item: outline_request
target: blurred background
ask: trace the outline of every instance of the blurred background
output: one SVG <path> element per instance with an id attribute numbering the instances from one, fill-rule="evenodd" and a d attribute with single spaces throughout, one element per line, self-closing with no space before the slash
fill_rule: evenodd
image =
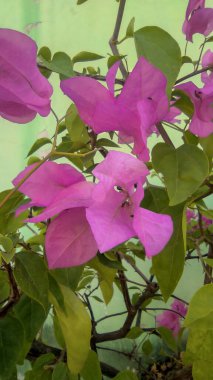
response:
<path id="1" fill-rule="evenodd" d="M 92 62 L 92 66 L 100 67 L 102 75 L 107 72 L 107 56 L 111 53 L 108 42 L 112 34 L 119 4 L 114 0 L 89 0 L 78 7 L 77 0 L 6 0 L 0 0 L 0 28 L 10 28 L 26 33 L 36 41 L 39 48 L 43 46 L 48 46 L 53 54 L 58 51 L 63 51 L 72 57 L 81 51 L 88 51 L 103 55 L 106 59 Z M 55 118 L 51 115 L 46 118 L 37 117 L 32 123 L 24 125 L 17 125 L 0 118 L 0 134 L 1 138 L 0 159 L 0 191 L 11 187 L 11 181 L 26 164 L 26 155 L 35 140 L 42 131 L 47 130 L 52 137 L 55 126 Z M 145 26 L 155 25 L 164 29 L 178 41 L 183 55 L 186 41 L 181 31 L 188 0 L 127 0 L 120 34 L 120 38 L 124 37 L 127 26 L 131 18 L 135 16 L 135 30 Z M 200 266 L 193 260 L 188 260 L 183 277 L 177 289 L 176 294 L 189 301 L 196 289 L 202 284 L 203 276 Z M 51 106 L 59 117 L 63 116 L 69 104 L 69 100 L 60 92 L 58 75 L 53 75 L 49 78 L 54 87 L 54 93 Z M 110 313 L 125 310 L 119 293 L 117 291 L 115 296 L 107 308 L 101 303 L 95 303 L 95 315 L 97 319 Z M 127 55 L 129 70 L 133 67 L 136 61 L 136 54 L 133 39 L 129 39 L 119 46 L 119 53 Z M 109 351 L 100 350 L 101 354 L 113 365 L 123 367 L 125 361 L 125 365 L 129 365 L 129 358 L 117 356 Z M 200 44 L 204 41 L 200 35 L 194 35 L 194 44 L 188 43 L 187 54 L 194 59 L 198 59 Z M 99 327 L 106 330 L 119 327 L 122 322 L 122 317 L 108 319 Z M 113 343 L 113 347 L 120 351 L 125 345 L 127 352 L 131 349 L 133 343 L 129 340 L 124 340 Z M 154 326 L 154 318 L 146 315 L 142 322 L 145 325 Z M 180 74 L 185 75 L 193 70 L 192 64 L 185 64 Z M 50 325 L 47 324 L 43 339 L 52 339 Z M 76 64 L 75 70 L 81 71 L 84 64 Z M 149 262 L 145 264 L 147 273 L 150 266 Z M 207 1 L 207 5 L 211 6 L 211 1 Z M 139 280 L 135 273 L 135 281 Z"/>

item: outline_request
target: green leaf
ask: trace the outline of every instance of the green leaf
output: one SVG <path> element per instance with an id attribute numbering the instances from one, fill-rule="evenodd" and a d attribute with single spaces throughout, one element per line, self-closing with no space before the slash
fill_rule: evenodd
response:
<path id="1" fill-rule="evenodd" d="M 87 359 L 81 372 L 81 376 L 82 376 L 84 380 L 102 380 L 102 375 L 100 365 L 97 354 L 93 351 L 89 351 L 89 353 Z"/>
<path id="2" fill-rule="evenodd" d="M 126 32 L 126 38 L 130 38 L 134 37 L 134 29 L 135 17 L 133 17 L 130 21 L 127 27 Z"/>
<path id="3" fill-rule="evenodd" d="M 81 52 L 74 56 L 72 60 L 74 64 L 78 62 L 82 62 L 98 60 L 103 58 L 105 57 L 98 54 L 90 52 L 84 51 Z"/>
<path id="4" fill-rule="evenodd" d="M 51 52 L 49 48 L 45 46 L 41 48 L 38 53 L 38 60 L 43 58 L 45 61 L 50 62 L 51 60 Z M 39 66 L 39 69 L 42 74 L 43 75 L 47 78 L 49 78 L 52 72 L 44 67 Z"/>
<path id="5" fill-rule="evenodd" d="M 133 326 L 135 327 L 132 327 L 126 336 L 126 338 L 132 339 L 136 339 L 143 333 L 143 329 L 137 326 Z"/>
<path id="6" fill-rule="evenodd" d="M 177 352 L 177 344 L 175 339 L 173 335 L 171 330 L 165 327 L 161 326 L 162 327 L 158 327 L 157 331 L 159 332 L 163 341 L 172 351 Z"/>
<path id="7" fill-rule="evenodd" d="M 200 144 L 201 145 L 209 160 L 210 165 L 212 164 L 213 152 L 213 133 L 207 137 L 204 138 L 200 138 L 199 140 Z"/>
<path id="8" fill-rule="evenodd" d="M 185 218 L 185 210 L 184 203 L 174 207 L 169 207 L 169 200 L 165 189 L 155 186 L 149 186 L 145 191 L 145 195 L 143 200 L 141 206 L 154 212 L 171 215 L 173 221 L 174 231 L 170 240 L 162 252 L 155 256 L 152 260 L 153 267 L 152 268 L 153 272 L 156 276 L 165 301 L 168 299 L 175 289 L 182 275 L 185 261 L 185 229 L 183 232 L 183 215 Z"/>
<path id="9" fill-rule="evenodd" d="M 87 143 L 90 139 L 86 128 L 83 122 L 79 117 L 77 109 L 73 103 L 68 109 L 66 114 L 65 121 L 66 127 L 68 131 L 70 138 L 73 142 L 78 142 L 80 141 L 83 145 Z"/>
<path id="10" fill-rule="evenodd" d="M 211 267 L 213 268 L 213 259 L 204 259 L 205 263 Z"/>
<path id="11" fill-rule="evenodd" d="M 41 138 L 36 141 L 32 146 L 27 155 L 27 157 L 28 157 L 39 149 L 43 146 L 47 144 L 52 144 L 52 142 L 49 138 L 43 137 L 45 138 Z"/>
<path id="12" fill-rule="evenodd" d="M 193 134 L 188 130 L 184 132 L 183 137 L 183 141 L 188 144 L 198 145 L 199 141 L 199 138 Z"/>
<path id="13" fill-rule="evenodd" d="M 185 327 L 189 327 L 195 323 L 197 321 L 206 317 L 211 313 L 213 312 L 213 303 L 209 300 L 213 300 L 213 284 L 208 284 L 203 286 L 195 293 L 189 305 L 188 311 L 185 320 L 184 325 Z M 213 329 L 213 325 L 212 323 L 212 327 Z"/>
<path id="14" fill-rule="evenodd" d="M 143 343 L 142 348 L 142 349 L 146 356 L 150 356 L 153 350 L 153 347 L 151 342 L 149 341 L 151 340 L 147 340 Z"/>
<path id="15" fill-rule="evenodd" d="M 184 361 L 188 364 L 193 364 L 193 379 L 198 380 L 211 380 L 213 371 L 212 352 L 213 330 L 213 305 L 212 301 L 213 295 L 213 284 L 207 284 L 198 290 L 191 300 L 184 324 L 189 330 L 189 335 L 187 343 L 186 353 L 184 355 Z"/>
<path id="16" fill-rule="evenodd" d="M 89 266 L 95 269 L 98 273 L 98 275 L 100 283 L 100 287 L 105 303 L 108 304 L 111 299 L 113 295 L 113 283 L 117 270 L 112 268 L 110 268 L 102 264 L 99 258 L 100 257 L 96 257 L 88 263 Z"/>
<path id="17" fill-rule="evenodd" d="M 177 89 L 171 94 L 177 99 L 173 105 L 177 108 L 179 109 L 186 115 L 190 118 L 191 118 L 194 112 L 194 106 L 188 95 L 182 91 L 178 89 Z"/>
<path id="18" fill-rule="evenodd" d="M 24 198 L 23 194 L 22 194 L 17 191 L 10 198 L 0 209 L 0 233 L 2 234 L 6 234 L 11 232 L 15 232 L 17 229 L 23 225 L 23 220 L 26 216 L 22 213 L 19 217 L 15 217 L 15 211 L 18 207 L 18 206 L 22 204 Z M 0 193 L 0 202 L 7 196 L 10 191 L 11 190 L 6 190 Z"/>
<path id="19" fill-rule="evenodd" d="M 21 324 L 17 318 L 8 315 L 4 318 L 0 320 L 0 380 L 5 380 L 9 378 L 13 373 L 14 367 L 17 363 L 19 356 L 20 350 L 22 349 L 24 337 L 24 332 Z"/>
<path id="20" fill-rule="evenodd" d="M 130 370 L 125 370 L 121 372 L 117 375 L 117 376 L 112 379 L 114 380 L 138 380 L 138 378 L 135 373 Z"/>
<path id="21" fill-rule="evenodd" d="M 74 76 L 73 65 L 70 57 L 65 53 L 61 52 L 58 52 L 54 54 L 51 63 L 42 56 L 38 56 L 38 64 L 39 64 L 43 67 L 53 72 L 60 74 L 61 79 L 68 78 Z"/>
<path id="22" fill-rule="evenodd" d="M 152 149 L 152 160 L 154 169 L 159 173 L 163 174 L 170 201 L 170 206 L 173 206 L 184 201 L 194 193 L 201 185 L 208 175 L 209 171 L 209 167 L 208 160 L 204 152 L 194 145 L 188 144 L 183 145 L 176 149 L 164 143 L 159 143 Z"/>
<path id="23" fill-rule="evenodd" d="M 182 65 L 186 63 L 190 63 L 193 64 L 193 63 L 192 59 L 188 56 L 183 56 L 181 57 Z"/>
<path id="24" fill-rule="evenodd" d="M 43 259 L 36 254 L 27 252 L 21 252 L 16 255 L 15 262 L 15 266 L 14 275 L 17 282 L 22 291 L 29 297 L 33 299 L 39 303 L 43 306 L 46 311 L 49 305 L 48 300 L 48 276 L 46 267 L 44 263 Z"/>
<path id="25" fill-rule="evenodd" d="M 78 266 L 76 267 L 72 267 L 60 269 L 51 270 L 50 273 L 56 280 L 58 282 L 62 285 L 63 285 L 69 288 L 74 291 L 75 291 L 77 287 L 81 277 L 84 267 L 82 266 Z"/>
<path id="26" fill-rule="evenodd" d="M 211 36 L 207 38 L 205 42 L 212 42 L 213 40 L 213 36 Z"/>
<path id="27" fill-rule="evenodd" d="M 8 264 L 11 260 L 15 254 L 15 249 L 13 243 L 13 241 L 8 237 L 0 234 L 0 248 L 2 245 L 3 250 L 0 249 L 0 253 L 5 262 Z"/>
<path id="28" fill-rule="evenodd" d="M 0 272 L 0 303 L 8 298 L 10 294 L 10 285 L 8 276 L 7 272 L 1 271 Z"/>
<path id="29" fill-rule="evenodd" d="M 181 53 L 179 45 L 177 43 L 167 32 L 160 28 L 155 26 L 148 26 L 138 30 L 134 34 L 135 44 L 138 57 L 143 56 L 150 62 L 164 73 L 167 79 L 167 90 L 169 95 L 179 73 L 182 64 L 181 59 Z"/>
<path id="30" fill-rule="evenodd" d="M 120 60 L 121 60 L 125 57 L 127 56 L 124 55 L 113 55 L 109 57 L 107 63 L 108 70 L 114 63 L 115 63 Z M 108 132 L 111 133 L 113 132 Z"/>
<path id="31" fill-rule="evenodd" d="M 100 138 L 102 139 L 97 140 L 96 145 L 98 147 L 106 146 L 107 147 L 114 147 L 119 148 L 120 146 L 111 140 L 104 138 Z"/>
<path id="32" fill-rule="evenodd" d="M 66 312 L 63 310 L 52 293 L 50 293 L 50 300 L 54 307 L 64 338 L 66 346 L 67 356 L 67 362 L 70 372 L 74 374 L 78 374 L 82 369 L 87 358 L 90 349 L 91 329 L 91 322 L 88 314 L 80 299 L 76 296 L 74 292 L 65 286 L 61 286 L 61 290 L 64 297 L 64 301 L 65 307 Z"/>
<path id="33" fill-rule="evenodd" d="M 70 380 L 70 373 L 66 364 L 61 362 L 57 364 L 56 364 L 53 371 L 52 376 L 52 380 Z"/>
<path id="34" fill-rule="evenodd" d="M 13 310 L 16 317 L 22 325 L 24 332 L 25 342 L 23 348 L 20 352 L 19 360 L 23 360 L 28 352 L 30 348 L 32 342 L 45 320 L 47 316 L 47 313 L 45 313 L 44 309 L 41 305 L 25 295 L 23 295 Z"/>
<path id="35" fill-rule="evenodd" d="M 80 5 L 86 2 L 88 0 L 77 0 L 77 5 Z"/>

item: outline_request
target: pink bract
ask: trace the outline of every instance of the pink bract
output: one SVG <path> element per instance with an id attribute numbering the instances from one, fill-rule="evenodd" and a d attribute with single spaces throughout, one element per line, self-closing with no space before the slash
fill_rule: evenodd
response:
<path id="1" fill-rule="evenodd" d="M 117 245 L 135 236 L 138 236 L 145 248 L 146 254 L 149 258 L 159 253 L 165 246 L 171 237 L 173 230 L 173 224 L 170 216 L 151 212 L 140 207 L 140 203 L 144 196 L 143 187 L 148 170 L 141 161 L 127 154 L 114 151 L 110 151 L 102 163 L 97 166 L 92 173 L 99 178 L 99 183 L 95 186 L 93 201 L 86 211 L 87 217 L 97 243 L 100 252 L 104 252 L 111 249 Z"/>
<path id="2" fill-rule="evenodd" d="M 213 106 L 212 108 L 213 100 L 213 83 L 208 83 L 202 88 L 198 88 L 193 82 L 188 82 L 175 87 L 186 93 L 190 98 L 194 106 L 194 113 L 189 126 L 189 130 L 194 134 L 198 135 L 200 137 L 206 137 L 212 133 L 213 133 Z"/>
<path id="3" fill-rule="evenodd" d="M 61 88 L 63 92 L 73 100 L 77 107 L 79 114 L 83 121 L 91 127 L 96 134 L 108 131 L 118 131 L 121 144 L 124 137 L 134 143 L 134 147 L 133 152 L 145 161 L 149 161 L 149 153 L 147 147 L 147 139 L 155 129 L 155 124 L 162 120 L 168 114 L 168 101 L 166 93 L 166 78 L 162 72 L 141 56 L 127 79 L 119 96 L 114 97 L 114 88 L 115 78 L 119 63 L 118 61 L 111 67 L 107 75 L 107 81 L 108 89 L 102 85 L 95 79 L 83 77 L 77 77 L 64 80 L 61 83 Z"/>
<path id="4" fill-rule="evenodd" d="M 202 82 L 206 84 L 210 84 L 210 82 L 213 86 L 213 53 L 209 48 L 203 56 L 202 61 L 202 67 L 212 66 L 211 72 L 210 70 L 205 72 L 201 73 L 201 78 Z"/>
<path id="5" fill-rule="evenodd" d="M 188 7 L 187 7 L 185 19 L 182 30 L 183 32 L 186 36 L 186 40 L 192 42 L 192 38 L 194 34 L 198 33 L 207 36 L 212 32 L 213 28 L 213 9 L 211 8 L 205 8 L 205 0 L 189 0 Z"/>
<path id="6" fill-rule="evenodd" d="M 1 48 L 0 55 L 0 115 L 6 119 L 16 123 L 27 123 L 34 119 L 38 112 L 41 116 L 47 116 L 50 111 L 50 99 L 53 90 L 47 79 L 42 76 L 38 69 L 36 60 L 37 58 L 37 47 L 35 42 L 29 37 L 22 33 L 9 29 L 0 29 L 0 44 Z"/>

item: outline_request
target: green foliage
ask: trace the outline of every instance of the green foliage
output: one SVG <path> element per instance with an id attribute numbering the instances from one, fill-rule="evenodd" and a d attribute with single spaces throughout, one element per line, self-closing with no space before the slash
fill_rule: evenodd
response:
<path id="1" fill-rule="evenodd" d="M 52 59 L 52 61 L 48 60 L 50 59 L 50 57 L 45 50 L 45 53 L 45 55 L 43 51 L 38 55 L 38 63 L 42 68 L 47 70 L 51 73 L 52 72 L 58 73 L 60 75 L 60 79 L 63 79 L 68 78 L 74 76 L 73 65 L 71 58 L 65 53 L 63 52 L 59 52 L 55 53 Z"/>
<path id="2" fill-rule="evenodd" d="M 172 331 L 165 327 L 161 326 L 162 327 L 158 327 L 158 329 L 157 329 L 160 334 L 163 341 L 172 351 L 177 352 L 177 344 L 176 340 L 173 335 L 172 332 Z"/>
<path id="3" fill-rule="evenodd" d="M 213 328 L 213 305 L 211 301 L 213 296 L 213 284 L 208 284 L 199 289 L 195 294 L 192 299 L 190 303 L 188 312 L 185 321 L 185 325 L 189 330 L 189 334 L 186 351 L 184 358 L 186 364 L 193 364 L 193 380 L 202 380 L 204 379 L 211 380 L 213 371 L 212 354 Z"/>
<path id="4" fill-rule="evenodd" d="M 82 376 L 84 380 L 102 380 L 102 375 L 99 361 L 96 352 L 90 350 L 86 361 L 82 370 L 81 371 L 81 376 Z"/>
<path id="5" fill-rule="evenodd" d="M 73 64 L 77 63 L 78 62 L 84 62 L 98 60 L 104 58 L 104 57 L 98 54 L 90 52 L 84 51 L 81 52 L 74 56 L 72 60 Z"/>
<path id="6" fill-rule="evenodd" d="M 185 239 L 183 227 L 183 221 L 184 203 L 173 207 L 169 207 L 169 200 L 167 195 L 165 189 L 154 186 L 149 186 L 145 191 L 145 196 L 142 202 L 141 206 L 155 212 L 171 215 L 173 222 L 174 231 L 170 240 L 161 253 L 153 257 L 152 262 L 152 271 L 156 276 L 162 293 L 165 300 L 166 301 L 175 289 L 182 275 L 184 267 L 185 251 Z"/>
<path id="7" fill-rule="evenodd" d="M 51 140 L 49 138 L 43 137 L 44 138 L 40 138 L 37 140 L 36 141 L 31 148 L 28 153 L 27 156 L 28 158 L 31 155 L 43 146 L 47 144 L 52 144 Z"/>
<path id="8" fill-rule="evenodd" d="M 89 136 L 86 128 L 79 116 L 76 108 L 74 104 L 72 104 L 68 109 L 66 114 L 65 121 L 66 127 L 68 131 L 71 141 L 75 142 L 79 142 L 82 144 L 86 144 L 89 140 Z"/>
<path id="9" fill-rule="evenodd" d="M 22 213 L 19 217 L 15 217 L 15 211 L 22 203 L 24 198 L 23 194 L 19 193 L 20 192 L 15 192 L 10 198 L 0 209 L 0 233 L 3 234 L 7 234 L 15 231 L 20 227 L 23 225 L 23 219 L 27 216 Z M 0 194 L 0 202 L 9 194 L 10 190 L 6 190 L 2 192 Z"/>
<path id="10" fill-rule="evenodd" d="M 20 352 L 22 348 L 24 339 L 24 331 L 22 325 L 18 319 L 13 316 L 7 316 L 0 320 L 0 376 L 0 380 L 8 380 L 11 375 L 13 374 L 15 366 L 18 360 Z"/>
<path id="11" fill-rule="evenodd" d="M 65 310 L 62 309 L 55 298 L 54 294 L 50 293 L 50 302 L 54 305 L 54 309 L 58 318 L 59 323 L 64 339 L 66 345 L 67 357 L 67 362 L 70 372 L 74 374 L 78 374 L 82 369 L 84 365 L 88 355 L 90 347 L 91 329 L 91 322 L 88 314 L 85 308 L 80 300 L 72 291 L 72 290 L 64 286 L 60 286 L 64 299 Z"/>
<path id="12" fill-rule="evenodd" d="M 48 297 L 48 288 L 49 290 L 48 281 L 48 275 L 46 267 L 42 258 L 38 254 L 29 252 L 21 252 L 16 255 L 15 260 L 15 266 L 14 275 L 17 282 L 22 291 L 29 297 L 36 301 L 43 306 L 44 310 L 47 310 L 49 306 Z"/>
<path id="13" fill-rule="evenodd" d="M 204 152 L 197 147 L 189 144 L 183 145 L 176 149 L 164 143 L 159 143 L 152 149 L 152 160 L 154 169 L 159 173 L 163 174 L 170 201 L 170 206 L 176 205 L 184 201 L 196 191 L 207 177 L 209 172 L 209 166 L 207 158 Z"/>
<path id="14" fill-rule="evenodd" d="M 138 57 L 142 56 L 144 57 L 155 66 L 159 68 L 165 75 L 167 79 L 167 91 L 170 96 L 172 86 L 173 86 L 176 80 L 180 70 L 182 62 L 181 61 L 181 53 L 180 48 L 178 44 L 167 32 L 160 28 L 155 26 L 148 26 L 137 30 L 134 34 L 135 44 Z"/>
<path id="15" fill-rule="evenodd" d="M 125 370 L 125 371 L 120 372 L 117 376 L 112 379 L 116 380 L 138 380 L 138 378 L 135 373 L 129 370 Z"/>

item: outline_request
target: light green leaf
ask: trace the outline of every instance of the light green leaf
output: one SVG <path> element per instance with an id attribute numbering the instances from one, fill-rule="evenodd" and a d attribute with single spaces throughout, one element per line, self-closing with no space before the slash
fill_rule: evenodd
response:
<path id="1" fill-rule="evenodd" d="M 42 56 L 38 56 L 38 64 L 47 69 L 53 72 L 60 74 L 61 78 L 61 79 L 68 78 L 74 76 L 73 65 L 71 59 L 66 53 L 62 52 L 58 52 L 54 54 L 51 63 Z"/>
<path id="2" fill-rule="evenodd" d="M 80 299 L 76 296 L 74 292 L 68 288 L 64 286 L 60 286 L 63 296 L 64 296 L 65 312 L 58 303 L 56 299 L 52 293 L 50 293 L 50 301 L 53 305 L 63 334 L 66 346 L 67 356 L 67 362 L 70 372 L 74 374 L 78 374 L 82 369 L 87 358 L 90 349 L 91 329 L 91 322 L 88 314 Z"/>
<path id="3" fill-rule="evenodd" d="M 117 375 L 117 376 L 112 379 L 114 380 L 138 380 L 138 378 L 134 372 L 130 370 L 125 370 L 121 372 Z"/>
<path id="4" fill-rule="evenodd" d="M 0 380 L 4 380 L 9 378 L 13 373 L 14 367 L 17 363 L 19 356 L 20 350 L 22 350 L 23 343 L 24 339 L 24 332 L 21 324 L 18 319 L 12 316 L 7 316 L 0 320 L 0 376 Z"/>
<path id="5" fill-rule="evenodd" d="M 49 305 L 48 300 L 48 276 L 46 267 L 44 263 L 43 259 L 36 254 L 27 252 L 21 252 L 16 255 L 15 262 L 15 266 L 14 275 L 17 282 L 22 291 L 29 297 L 33 299 L 39 303 L 43 306 L 46 311 Z"/>
<path id="6" fill-rule="evenodd" d="M 143 56 L 150 62 L 164 73 L 167 79 L 167 90 L 169 95 L 179 73 L 182 64 L 181 59 L 181 53 L 180 48 L 177 42 L 167 32 L 160 28 L 155 26 L 148 26 L 138 30 L 134 34 L 135 44 L 138 57 Z"/>
<path id="7" fill-rule="evenodd" d="M 174 207 L 168 207 L 169 200 L 165 189 L 155 186 L 149 186 L 145 191 L 145 195 L 143 200 L 141 206 L 154 212 L 171 215 L 173 221 L 174 231 L 170 240 L 161 253 L 153 257 L 152 262 L 153 266 L 152 268 L 153 272 L 156 276 L 165 301 L 168 299 L 175 289 L 182 275 L 185 261 L 185 243 L 184 245 L 185 238 L 183 230 L 183 216 L 185 216 L 185 211 L 184 204 L 181 204 Z"/>
<path id="8" fill-rule="evenodd" d="M 133 17 L 130 21 L 127 27 L 126 32 L 126 38 L 130 38 L 134 37 L 134 29 L 135 17 Z"/>
<path id="9" fill-rule="evenodd" d="M 117 270 L 106 266 L 101 263 L 98 257 L 96 257 L 88 263 L 89 266 L 95 269 L 98 273 L 98 275 L 100 283 L 100 287 L 105 302 L 107 305 L 110 301 L 113 295 L 113 283 Z"/>
<path id="10" fill-rule="evenodd" d="M 27 155 L 27 157 L 28 157 L 39 149 L 43 146 L 47 144 L 52 144 L 52 142 L 49 138 L 43 137 L 45 138 L 41 138 L 37 140 L 36 141 L 32 146 Z"/>
<path id="11" fill-rule="evenodd" d="M 66 127 L 68 131 L 70 138 L 72 142 L 81 142 L 83 145 L 87 143 L 90 139 L 86 128 L 83 122 L 80 118 L 78 114 L 78 112 L 74 104 L 72 104 L 68 109 L 66 114 L 65 121 Z"/>
<path id="12" fill-rule="evenodd" d="M 19 217 L 15 217 L 15 211 L 18 207 L 23 201 L 24 197 L 23 194 L 19 193 L 20 192 L 15 192 L 10 198 L 0 209 L 0 232 L 1 234 L 5 234 L 16 231 L 19 227 L 21 227 L 23 223 L 22 222 L 25 217 L 26 216 L 22 213 Z M 0 202 L 7 196 L 10 191 L 11 190 L 6 190 L 0 193 Z"/>
<path id="13" fill-rule="evenodd" d="M 176 149 L 164 143 L 159 143 L 152 149 L 152 160 L 154 169 L 159 173 L 163 174 L 170 201 L 170 206 L 176 205 L 184 201 L 194 193 L 201 185 L 208 175 L 209 171 L 209 167 L 208 160 L 204 152 L 194 145 L 188 144 L 183 145 Z"/>
<path id="14" fill-rule="evenodd" d="M 196 292 L 191 301 L 189 305 L 188 311 L 185 320 L 184 325 L 185 327 L 189 327 L 200 319 L 202 319 L 206 317 L 211 313 L 213 312 L 213 302 L 210 301 L 213 299 L 213 284 L 207 284 L 202 287 Z M 212 327 L 213 329 L 213 325 L 212 323 Z"/>
<path id="15" fill-rule="evenodd" d="M 105 57 L 98 54 L 90 52 L 84 51 L 81 52 L 74 56 L 72 60 L 74 64 L 78 62 L 83 62 L 97 60 L 104 58 Z"/>
<path id="16" fill-rule="evenodd" d="M 89 353 L 87 359 L 81 372 L 81 376 L 82 376 L 84 380 L 102 380 L 102 375 L 100 365 L 97 354 L 93 351 L 89 351 Z"/>
<path id="17" fill-rule="evenodd" d="M 211 267 L 213 268 L 213 259 L 204 259 L 205 263 Z"/>

